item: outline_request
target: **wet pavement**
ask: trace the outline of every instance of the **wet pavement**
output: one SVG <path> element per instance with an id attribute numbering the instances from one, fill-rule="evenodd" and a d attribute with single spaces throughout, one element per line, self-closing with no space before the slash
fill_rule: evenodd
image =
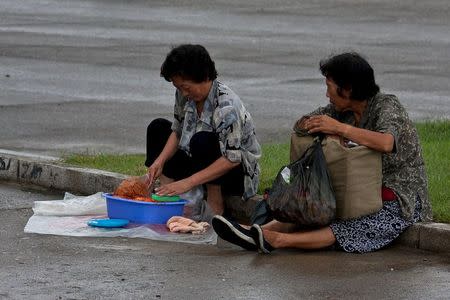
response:
<path id="1" fill-rule="evenodd" d="M 290 250 L 276 251 L 268 256 L 242 250 L 222 240 L 216 245 L 194 245 L 179 243 L 155 241 L 144 239 L 110 238 L 87 238 L 32 234 L 23 233 L 23 229 L 32 212 L 30 208 L 34 200 L 61 199 L 62 193 L 34 189 L 0 181 L 0 299 L 174 299 L 397 299 L 445 299 L 450 291 L 450 254 L 439 254 L 396 246 L 376 252 L 362 255 L 331 251 L 317 251 L 313 252 Z"/>
<path id="2" fill-rule="evenodd" d="M 450 36 L 449 2 L 441 0 L 421 1 L 396 1 L 384 0 L 368 3 L 364 1 L 195 1 L 53 0 L 2 0 L 0 6 L 0 148 L 55 155 L 76 152 L 111 152 L 144 153 L 146 126 L 155 117 L 172 118 L 174 88 L 159 76 L 159 68 L 171 46 L 183 43 L 200 43 L 206 46 L 215 60 L 222 81 L 231 87 L 242 99 L 254 117 L 259 138 L 263 143 L 287 141 L 292 124 L 301 115 L 327 102 L 323 80 L 318 71 L 318 61 L 332 53 L 349 50 L 359 51 L 368 57 L 375 69 L 378 82 L 384 91 L 397 94 L 415 120 L 434 118 L 449 118 Z"/>

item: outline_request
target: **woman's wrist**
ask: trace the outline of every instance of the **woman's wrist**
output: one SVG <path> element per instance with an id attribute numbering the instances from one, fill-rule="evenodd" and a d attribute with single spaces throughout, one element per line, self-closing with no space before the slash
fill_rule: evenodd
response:
<path id="1" fill-rule="evenodd" d="M 337 130 L 337 134 L 340 136 L 344 137 L 348 137 L 348 134 L 350 130 L 350 125 L 344 123 L 340 123 L 338 126 Z"/>
<path id="2" fill-rule="evenodd" d="M 194 187 L 200 184 L 195 180 L 195 175 L 196 174 L 192 175 L 191 176 L 184 179 L 191 187 Z"/>
<path id="3" fill-rule="evenodd" d="M 160 157 L 158 157 L 154 162 L 154 164 L 156 164 L 160 166 L 163 166 L 165 163 L 165 159 L 164 159 Z"/>

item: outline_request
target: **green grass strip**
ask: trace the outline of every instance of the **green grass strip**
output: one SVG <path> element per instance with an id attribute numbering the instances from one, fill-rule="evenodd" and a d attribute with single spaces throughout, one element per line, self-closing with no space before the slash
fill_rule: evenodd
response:
<path id="1" fill-rule="evenodd" d="M 432 204 L 434 221 L 450 223 L 450 121 L 430 121 L 416 124 L 419 134 L 423 152 L 429 185 L 429 193 Z"/>

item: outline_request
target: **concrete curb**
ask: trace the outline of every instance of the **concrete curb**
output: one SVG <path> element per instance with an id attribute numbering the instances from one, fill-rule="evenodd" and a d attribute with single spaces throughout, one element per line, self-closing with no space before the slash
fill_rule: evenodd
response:
<path id="1" fill-rule="evenodd" d="M 60 159 L 54 157 L 42 156 L 20 152 L 16 152 L 0 149 L 0 181 L 12 181 L 25 184 L 36 185 L 58 190 L 87 195 L 96 193 L 100 191 L 105 192 L 110 192 L 114 190 L 126 176 L 122 174 L 92 169 L 69 166 L 63 164 Z M 419 223 L 412 226 L 404 233 L 399 238 L 396 243 L 406 246 L 430 251 L 450 253 L 450 224 L 442 223 Z M 254 207 L 262 198 L 259 194 L 245 202 L 238 197 L 233 197 L 225 199 L 227 210 L 239 219 L 245 220 L 249 220 Z"/>
<path id="2" fill-rule="evenodd" d="M 86 195 L 95 193 L 99 191 L 113 191 L 117 186 L 126 176 L 121 174 L 91 169 L 74 167 L 65 165 L 57 158 L 45 156 L 46 157 L 39 157 L 31 154 L 8 151 L 0 149 L 0 180 L 9 181 L 14 181 L 20 183 L 42 186 L 44 187 Z"/>

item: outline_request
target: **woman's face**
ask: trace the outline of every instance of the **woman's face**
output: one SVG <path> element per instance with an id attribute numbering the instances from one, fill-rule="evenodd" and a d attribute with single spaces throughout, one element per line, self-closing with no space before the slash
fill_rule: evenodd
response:
<path id="1" fill-rule="evenodd" d="M 181 92 L 182 96 L 187 98 L 196 102 L 200 102 L 204 101 L 207 97 L 209 93 L 211 86 L 212 82 L 208 80 L 203 82 L 198 83 L 188 79 L 186 79 L 178 75 L 174 75 L 171 79 L 173 85 Z"/>
<path id="2" fill-rule="evenodd" d="M 345 111 L 351 109 L 350 91 L 343 89 L 341 89 L 341 96 L 338 92 L 338 87 L 336 83 L 330 78 L 326 78 L 326 84 L 327 88 L 326 95 L 329 99 L 331 104 L 334 105 L 335 109 L 338 111 Z"/>

